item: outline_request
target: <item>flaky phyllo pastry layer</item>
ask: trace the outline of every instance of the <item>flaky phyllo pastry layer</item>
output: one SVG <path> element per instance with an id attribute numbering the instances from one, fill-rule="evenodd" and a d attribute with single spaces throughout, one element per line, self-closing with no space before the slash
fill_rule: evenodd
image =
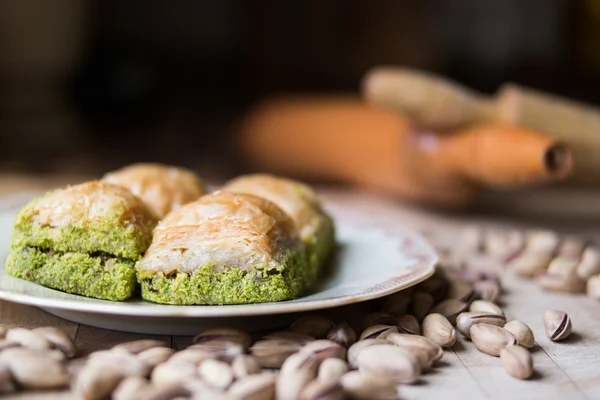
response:
<path id="1" fill-rule="evenodd" d="M 171 213 L 155 229 L 153 241 L 145 256 L 137 265 L 144 298 L 155 302 L 175 304 L 236 304 L 286 300 L 298 297 L 306 288 L 310 279 L 306 263 L 304 248 L 291 218 L 272 202 L 256 196 L 220 191 L 206 196 Z"/>
<path id="2" fill-rule="evenodd" d="M 54 191 L 29 203 L 17 214 L 11 244 L 11 251 L 5 267 L 9 274 L 49 287 L 76 294 L 110 300 L 124 300 L 132 296 L 136 288 L 135 262 L 140 259 L 150 244 L 153 229 L 157 222 L 156 216 L 140 199 L 125 188 L 102 182 L 94 181 Z"/>
<path id="3" fill-rule="evenodd" d="M 334 227 L 331 218 L 322 211 L 321 204 L 316 192 L 306 184 L 296 181 L 265 174 L 255 174 L 238 177 L 224 186 L 224 190 L 255 195 L 267 199 L 278 206 L 291 217 L 300 235 L 301 240 L 307 248 L 308 266 L 311 278 L 316 279 L 323 265 L 329 257 L 334 247 Z"/>
<path id="4" fill-rule="evenodd" d="M 131 165 L 109 173 L 104 176 L 104 181 L 125 187 L 141 198 L 158 217 L 162 218 L 169 212 L 197 199 L 205 193 L 203 182 L 196 174 L 184 168 L 154 163 L 141 163 Z"/>

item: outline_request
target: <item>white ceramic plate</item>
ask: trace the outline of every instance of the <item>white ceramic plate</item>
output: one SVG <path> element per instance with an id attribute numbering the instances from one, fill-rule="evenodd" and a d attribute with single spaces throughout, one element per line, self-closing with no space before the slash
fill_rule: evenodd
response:
<path id="1" fill-rule="evenodd" d="M 244 305 L 210 306 L 180 306 L 155 304 L 141 300 L 114 302 L 93 299 L 61 292 L 10 276 L 4 270 L 3 265 L 8 253 L 14 215 L 14 211 L 0 211 L 0 299 L 13 302 L 37 306 L 53 314 L 76 322 L 103 328 L 141 333 L 176 335 L 190 335 L 208 327 L 224 325 L 252 330 L 277 327 L 288 322 L 292 313 L 335 307 L 381 297 L 409 287 L 424 280 L 433 273 L 437 259 L 436 253 L 426 241 L 416 233 L 397 227 L 391 231 L 368 225 L 366 216 L 354 216 L 334 207 L 326 207 L 335 219 L 339 249 L 335 258 L 333 272 L 306 296 L 292 301 Z"/>

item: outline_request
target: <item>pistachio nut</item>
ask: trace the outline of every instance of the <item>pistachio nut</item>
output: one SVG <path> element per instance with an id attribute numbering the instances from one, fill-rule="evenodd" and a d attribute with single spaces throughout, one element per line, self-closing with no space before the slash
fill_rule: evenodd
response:
<path id="1" fill-rule="evenodd" d="M 122 350 L 128 352 L 132 354 L 137 354 L 149 349 L 157 347 L 168 347 L 168 345 L 162 341 L 150 339 L 142 339 L 140 340 L 130 341 L 118 344 L 112 347 L 113 350 Z"/>
<path id="2" fill-rule="evenodd" d="M 167 361 L 176 351 L 172 349 L 167 347 L 154 347 L 143 351 L 137 354 L 137 357 L 148 365 L 152 368 Z"/>
<path id="3" fill-rule="evenodd" d="M 530 327 L 521 321 L 517 320 L 512 320 L 504 325 L 504 329 L 512 333 L 515 337 L 517 341 L 517 344 L 526 348 L 532 348 L 535 344 L 535 340 L 534 335 Z"/>
<path id="4" fill-rule="evenodd" d="M 136 399 L 136 397 L 141 397 L 140 394 L 146 392 L 150 386 L 149 382 L 144 378 L 137 376 L 132 376 L 122 380 L 117 386 L 112 393 L 111 398 L 113 400 L 129 400 Z"/>
<path id="5" fill-rule="evenodd" d="M 290 330 L 306 334 L 314 337 L 318 339 L 325 338 L 328 332 L 333 328 L 334 324 L 331 320 L 325 317 L 317 315 L 307 315 L 299 318 L 292 323 L 290 327 Z"/>
<path id="6" fill-rule="evenodd" d="M 233 360 L 231 365 L 233 373 L 236 379 L 239 379 L 246 376 L 260 373 L 261 369 L 260 365 L 255 357 L 250 355 L 239 355 Z"/>
<path id="7" fill-rule="evenodd" d="M 350 346 L 355 343 L 357 338 L 355 330 L 346 322 L 342 322 L 337 324 L 329 331 L 327 335 L 327 339 L 336 343 L 346 348 Z"/>
<path id="8" fill-rule="evenodd" d="M 330 382 L 330 381 L 337 382 L 341 376 L 345 374 L 348 370 L 348 364 L 344 360 L 337 358 L 330 358 L 323 361 L 319 367 L 318 372 L 318 379 L 323 381 Z"/>
<path id="9" fill-rule="evenodd" d="M 512 376 L 519 379 L 527 379 L 533 374 L 533 360 L 531 354 L 523 347 L 514 345 L 510 345 L 500 350 L 500 356 L 501 362 L 506 371 Z"/>
<path id="10" fill-rule="evenodd" d="M 152 383 L 157 387 L 176 385 L 180 385 L 197 377 L 198 375 L 198 369 L 194 364 L 182 361 L 175 361 L 171 359 L 165 363 L 160 364 L 153 369 L 151 376 Z"/>
<path id="11" fill-rule="evenodd" d="M 0 324 L 0 339 L 4 339 L 6 334 L 8 330 L 9 329 Z"/>
<path id="12" fill-rule="evenodd" d="M 523 277 L 530 278 L 544 272 L 551 260 L 551 255 L 544 253 L 530 253 L 526 252 L 511 260 L 507 265 L 508 268 L 517 275 Z"/>
<path id="13" fill-rule="evenodd" d="M 489 280 L 477 280 L 473 285 L 473 289 L 476 297 L 480 299 L 492 302 L 495 302 L 499 296 L 501 291 L 500 287 L 495 281 Z"/>
<path id="14" fill-rule="evenodd" d="M 87 400 L 100 400 L 109 397 L 114 390 L 126 377 L 121 369 L 106 368 L 104 365 L 88 363 L 80 372 L 73 386 L 73 390 L 78 397 Z"/>
<path id="15" fill-rule="evenodd" d="M 417 348 L 426 350 L 434 363 L 440 360 L 443 356 L 444 352 L 441 346 L 426 337 L 422 336 L 406 334 L 402 334 L 391 334 L 386 339 L 393 344 L 409 351 L 412 348 Z"/>
<path id="16" fill-rule="evenodd" d="M 395 400 L 398 396 L 398 390 L 396 382 L 391 378 L 384 376 L 358 371 L 350 371 L 341 377 L 340 382 L 344 391 L 350 398 L 358 400 Z"/>
<path id="17" fill-rule="evenodd" d="M 147 376 L 151 370 L 151 366 L 147 364 L 136 356 L 127 352 L 116 350 L 110 350 L 112 351 L 97 352 L 92 354 L 89 359 L 88 364 L 93 364 L 108 368 L 119 370 L 126 376 L 138 375 L 141 376 Z"/>
<path id="18" fill-rule="evenodd" d="M 476 300 L 471 303 L 469 307 L 469 312 L 484 312 L 490 314 L 496 314 L 504 316 L 504 313 L 501 307 L 489 301 L 483 300 Z"/>
<path id="19" fill-rule="evenodd" d="M 70 377 L 65 364 L 49 356 L 49 351 L 31 349 L 29 348 L 12 348 L 3 351 L 0 355 L 0 364 L 5 364 L 8 368 L 14 380 L 22 387 L 28 389 L 50 389 L 61 388 L 68 384 Z"/>
<path id="20" fill-rule="evenodd" d="M 446 299 L 431 308 L 430 313 L 437 313 L 441 314 L 449 320 L 452 325 L 456 325 L 456 318 L 459 314 L 467 309 L 467 304 L 463 301 L 456 299 Z"/>
<path id="21" fill-rule="evenodd" d="M 296 400 L 306 385 L 316 377 L 319 363 L 314 353 L 308 352 L 299 352 L 290 356 L 283 364 L 279 375 L 276 382 L 276 398 L 279 400 Z"/>
<path id="22" fill-rule="evenodd" d="M 585 291 L 586 285 L 585 281 L 578 276 L 574 274 L 566 276 L 562 275 L 544 274 L 536 277 L 536 282 L 539 287 L 545 290 L 554 292 L 575 293 L 582 293 Z"/>
<path id="23" fill-rule="evenodd" d="M 203 332 L 197 335 L 193 339 L 193 343 L 196 344 L 213 341 L 216 340 L 230 342 L 234 342 L 239 344 L 246 348 L 250 347 L 252 341 L 250 336 L 245 332 L 240 330 L 227 328 L 220 328 L 218 329 L 210 329 Z"/>
<path id="24" fill-rule="evenodd" d="M 382 306 L 382 311 L 386 314 L 393 316 L 403 315 L 407 312 L 411 299 L 405 292 L 397 292 L 386 297 L 386 298 Z M 368 325 L 381 324 L 389 324 L 383 321 L 373 321 Z"/>
<path id="25" fill-rule="evenodd" d="M 406 314 L 395 318 L 394 323 L 398 329 L 398 333 L 404 333 L 417 335 L 421 335 L 421 329 L 418 321 L 414 315 L 410 314 Z"/>
<path id="26" fill-rule="evenodd" d="M 398 329 L 396 326 L 384 325 L 375 325 L 367 328 L 365 330 L 360 336 L 359 340 L 370 339 L 374 339 L 379 338 L 384 339 L 391 333 L 398 333 Z"/>
<path id="27" fill-rule="evenodd" d="M 385 339 L 365 339 L 357 342 L 349 347 L 347 354 L 347 358 L 349 365 L 353 368 L 357 368 L 358 366 L 356 363 L 358 354 L 364 349 L 370 346 L 378 344 L 389 344 L 389 341 Z"/>
<path id="28" fill-rule="evenodd" d="M 594 275 L 596 276 L 591 276 L 587 281 L 586 289 L 586 293 L 588 297 L 598 300 L 600 300 L 600 275 Z"/>
<path id="29" fill-rule="evenodd" d="M 263 336 L 263 339 L 276 339 L 296 342 L 300 345 L 303 345 L 307 343 L 315 340 L 315 337 L 305 334 L 299 332 L 291 331 L 276 331 L 278 332 L 273 332 Z"/>
<path id="30" fill-rule="evenodd" d="M 299 400 L 344 400 L 344 393 L 342 388 L 339 382 L 324 381 L 318 380 L 314 380 L 304 387 L 300 395 Z"/>
<path id="31" fill-rule="evenodd" d="M 551 260 L 549 264 L 547 269 L 547 273 L 551 275 L 555 275 L 566 276 L 575 275 L 579 262 L 579 258 L 575 258 L 563 256 L 558 256 Z"/>
<path id="32" fill-rule="evenodd" d="M 426 316 L 422 323 L 423 336 L 428 338 L 442 347 L 452 347 L 456 341 L 456 331 L 448 319 L 441 314 L 433 313 Z"/>
<path id="33" fill-rule="evenodd" d="M 434 299 L 429 293 L 418 291 L 412 294 L 412 314 L 416 317 L 418 321 L 422 321 L 436 301 Z"/>
<path id="34" fill-rule="evenodd" d="M 551 254 L 555 252 L 560 242 L 560 238 L 557 233 L 549 230 L 538 230 L 534 231 L 528 232 L 526 239 L 526 250 L 534 253 L 538 253 Z"/>
<path id="35" fill-rule="evenodd" d="M 266 368 L 280 368 L 281 366 L 288 357 L 301 349 L 302 345 L 295 341 L 276 339 L 268 339 L 266 340 L 261 340 L 257 342 L 250 348 L 250 352 L 257 360 L 261 367 Z"/>
<path id="36" fill-rule="evenodd" d="M 506 260 L 510 258 L 521 251 L 525 244 L 525 238 L 522 232 L 517 230 L 512 230 L 507 232 L 489 232 L 484 243 L 485 250 L 487 254 L 495 258 Z"/>
<path id="37" fill-rule="evenodd" d="M 374 325 L 393 325 L 394 316 L 385 312 L 372 312 L 374 313 L 367 314 L 364 320 L 363 324 L 363 328 L 367 328 Z"/>
<path id="38" fill-rule="evenodd" d="M 191 393 L 186 387 L 181 385 L 177 385 L 157 387 L 150 385 L 150 387 L 142 393 L 141 399 L 146 400 L 168 400 L 189 399 Z"/>
<path id="39" fill-rule="evenodd" d="M 574 259 L 578 259 L 581 257 L 584 250 L 586 248 L 587 242 L 584 238 L 577 236 L 568 236 L 563 239 L 558 247 L 557 254 L 561 257 L 569 258 Z"/>
<path id="40" fill-rule="evenodd" d="M 323 339 L 308 343 L 301 348 L 299 352 L 308 352 L 312 353 L 316 356 L 319 363 L 323 362 L 325 359 L 332 358 L 336 358 L 345 359 L 347 351 L 346 348 L 332 341 Z"/>
<path id="41" fill-rule="evenodd" d="M 449 298 L 457 299 L 466 302 L 470 300 L 474 293 L 473 289 L 473 285 L 467 282 L 460 280 L 455 280 L 450 283 L 448 294 Z"/>
<path id="42" fill-rule="evenodd" d="M 76 354 L 76 349 L 70 337 L 62 330 L 58 328 L 50 326 L 46 326 L 33 329 L 32 332 L 36 333 L 40 335 L 45 338 L 47 342 L 49 342 L 51 346 L 59 350 L 64 353 L 67 358 L 73 358 Z"/>
<path id="43" fill-rule="evenodd" d="M 40 334 L 24 328 L 10 328 L 7 332 L 4 339 L 14 342 L 18 343 L 22 346 L 28 348 L 38 350 L 49 350 L 51 346 L 49 342 Z"/>
<path id="44" fill-rule="evenodd" d="M 582 279 L 586 280 L 592 276 L 600 274 L 600 249 L 595 246 L 588 246 L 582 253 L 581 259 L 576 271 L 577 275 Z"/>
<path id="45" fill-rule="evenodd" d="M 398 346 L 390 345 L 375 345 L 365 348 L 358 354 L 357 361 L 360 371 L 389 377 L 400 383 L 411 383 L 416 381 L 419 377 L 421 372 L 419 363 L 410 352 Z"/>
<path id="46" fill-rule="evenodd" d="M 225 362 L 213 359 L 207 359 L 201 363 L 198 369 L 198 373 L 202 380 L 211 386 L 222 390 L 228 387 L 233 382 L 234 378 L 233 372 L 231 366 Z"/>
<path id="47" fill-rule="evenodd" d="M 493 313 L 486 312 L 482 311 L 473 311 L 469 312 L 464 312 L 458 315 L 456 328 L 460 332 L 467 338 L 470 338 L 470 327 L 476 324 L 484 323 L 497 326 L 502 327 L 506 324 L 506 319 L 504 315 Z"/>
<path id="48" fill-rule="evenodd" d="M 553 341 L 559 341 L 567 338 L 571 334 L 572 330 L 572 325 L 571 321 L 569 317 L 565 312 L 557 310 L 545 310 L 544 313 L 544 320 L 545 330 L 548 337 Z"/>
<path id="49" fill-rule="evenodd" d="M 471 326 L 470 331 L 471 339 L 476 348 L 483 353 L 496 357 L 500 355 L 500 350 L 509 345 L 516 345 L 517 343 L 516 339 L 512 333 L 500 327 L 493 325 L 482 323 Z"/>
<path id="50" fill-rule="evenodd" d="M 240 379 L 233 383 L 228 392 L 232 397 L 238 400 L 271 400 L 275 398 L 275 386 L 276 376 L 272 374 L 264 373 L 260 374 L 249 375 Z"/>
<path id="51" fill-rule="evenodd" d="M 201 364 L 204 360 L 209 359 L 218 359 L 218 353 L 213 352 L 205 349 L 188 347 L 171 355 L 168 360 L 170 362 L 183 362 L 193 364 L 197 366 Z"/>
<path id="52" fill-rule="evenodd" d="M 215 354 L 218 359 L 230 362 L 237 356 L 245 353 L 246 349 L 243 345 L 235 341 L 232 341 L 217 339 L 213 340 L 200 342 L 187 348 L 190 349 L 200 349 L 209 353 Z"/>

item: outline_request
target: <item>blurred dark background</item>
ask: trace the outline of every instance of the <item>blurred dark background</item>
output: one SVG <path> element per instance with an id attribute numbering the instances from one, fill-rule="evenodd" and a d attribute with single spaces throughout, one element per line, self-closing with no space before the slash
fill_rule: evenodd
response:
<path id="1" fill-rule="evenodd" d="M 304 0 L 300 1 L 184 0 L 163 1 L 123 0 L 0 0 L 0 172 L 54 173 L 73 170 L 95 174 L 135 161 L 157 161 L 185 165 L 210 178 L 229 177 L 244 165 L 232 149 L 231 133 L 239 116 L 256 100 L 273 92 L 308 91 L 356 91 L 364 71 L 377 64 L 398 64 L 437 72 L 489 94 L 507 80 L 600 105 L 600 2 L 592 0 L 411 0 Z"/>

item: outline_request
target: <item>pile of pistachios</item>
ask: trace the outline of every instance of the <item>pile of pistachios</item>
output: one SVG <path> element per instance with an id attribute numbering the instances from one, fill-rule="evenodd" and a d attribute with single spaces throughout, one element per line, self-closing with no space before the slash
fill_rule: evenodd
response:
<path id="1" fill-rule="evenodd" d="M 460 333 L 482 353 L 499 358 L 506 371 L 515 378 L 526 379 L 532 375 L 534 368 L 529 349 L 535 345 L 534 334 L 524 321 L 508 321 L 497 302 L 502 292 L 499 276 L 487 271 L 475 271 L 462 268 L 442 267 L 429 279 L 411 288 L 369 303 L 367 311 L 354 321 L 332 320 L 321 315 L 303 315 L 285 329 L 252 336 L 246 332 L 227 328 L 206 330 L 197 335 L 190 346 L 178 351 L 158 340 L 140 340 L 118 344 L 113 348 L 79 356 L 71 340 L 63 331 L 53 327 L 0 329 L 0 393 L 30 390 L 71 390 L 75 398 L 129 400 L 216 399 L 272 400 L 395 399 L 401 395 L 402 385 L 418 382 L 421 376 L 438 367 L 445 348 L 453 347 Z M 558 310 L 547 310 L 543 316 L 548 337 L 554 341 L 565 339 L 571 333 L 572 325 L 568 315 Z"/>
<path id="2" fill-rule="evenodd" d="M 548 230 L 534 230 L 525 232 L 516 230 L 508 231 L 498 231 L 486 230 L 476 227 L 470 227 L 464 230 L 462 244 L 466 255 L 470 252 L 482 252 L 495 258 L 506 266 L 507 270 L 521 277 L 534 279 L 539 287 L 547 291 L 560 292 L 577 294 L 587 292 L 587 296 L 600 300 L 600 248 L 582 236 L 569 236 L 561 237 L 558 233 Z"/>

